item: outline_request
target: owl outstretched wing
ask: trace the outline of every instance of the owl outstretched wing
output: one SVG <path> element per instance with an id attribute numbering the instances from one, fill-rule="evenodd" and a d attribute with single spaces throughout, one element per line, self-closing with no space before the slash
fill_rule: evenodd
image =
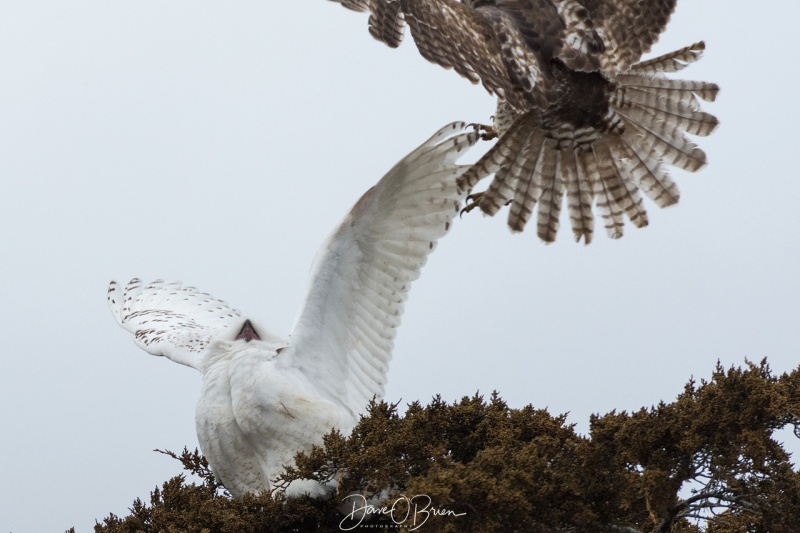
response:
<path id="1" fill-rule="evenodd" d="M 139 278 L 134 278 L 124 288 L 115 281 L 111 282 L 108 289 L 108 303 L 115 318 L 120 325 L 133 334 L 136 345 L 152 355 L 165 356 L 174 361 L 200 370 L 203 358 L 209 346 L 214 340 L 228 337 L 232 340 L 244 322 L 240 312 L 230 307 L 226 302 L 219 300 L 192 287 L 183 287 L 180 282 L 164 283 L 161 279 L 145 285 Z"/>
<path id="2" fill-rule="evenodd" d="M 323 245 L 317 255 L 305 304 L 289 337 L 290 346 L 280 354 L 304 374 L 323 395 L 355 414 L 361 413 L 371 398 L 382 396 L 395 336 L 411 284 L 420 274 L 420 270 L 439 239 L 446 234 L 459 210 L 462 196 L 455 184 L 456 178 L 469 167 L 455 164 L 455 160 L 477 141 L 478 135 L 473 131 L 466 132 L 464 123 L 454 123 L 445 127 L 399 162 L 373 187 L 365 193 Z"/>

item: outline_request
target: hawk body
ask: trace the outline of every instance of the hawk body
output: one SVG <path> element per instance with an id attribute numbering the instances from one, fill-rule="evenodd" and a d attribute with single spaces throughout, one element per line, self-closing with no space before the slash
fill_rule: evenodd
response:
<path id="1" fill-rule="evenodd" d="M 337 0 L 350 9 L 369 12 L 369 31 L 375 38 L 394 48 L 400 44 L 406 24 L 422 57 L 459 74 L 499 97 L 494 127 L 500 137 L 496 145 L 459 180 L 459 186 L 468 190 L 493 173 L 494 178 L 477 203 L 483 212 L 492 215 L 510 203 L 508 223 L 513 231 L 522 231 L 538 205 L 537 232 L 546 243 L 555 239 L 564 194 L 575 237 L 590 242 L 593 234 L 593 205 L 599 210 L 610 237 L 621 237 L 626 216 L 638 228 L 647 224 L 641 192 L 661 207 L 678 202 L 678 190 L 663 168 L 666 163 L 692 172 L 705 165 L 705 154 L 683 135 L 709 135 L 717 125 L 716 118 L 699 110 L 696 97 L 713 101 L 719 88 L 714 84 L 669 79 L 665 77 L 699 58 L 705 45 L 701 42 L 654 59 L 638 63 L 664 29 L 675 6 L 675 0 L 427 0 Z"/>

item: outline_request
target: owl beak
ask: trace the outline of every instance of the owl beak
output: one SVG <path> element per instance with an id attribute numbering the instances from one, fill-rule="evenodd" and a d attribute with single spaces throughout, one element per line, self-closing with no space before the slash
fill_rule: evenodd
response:
<path id="1" fill-rule="evenodd" d="M 249 319 L 245 321 L 245 322 L 237 336 L 235 340 L 245 340 L 247 343 L 254 339 L 256 340 L 260 340 L 260 338 L 253 327 Z"/>

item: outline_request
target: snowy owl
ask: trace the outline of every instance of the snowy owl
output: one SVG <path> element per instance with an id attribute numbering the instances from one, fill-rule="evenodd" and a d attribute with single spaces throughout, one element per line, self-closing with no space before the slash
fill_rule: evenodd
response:
<path id="1" fill-rule="evenodd" d="M 272 489 L 275 478 L 292 462 L 295 454 L 322 442 L 322 437 L 334 427 L 348 435 L 373 397 L 382 398 L 395 335 L 409 289 L 439 238 L 446 234 L 463 200 L 455 182 L 468 166 L 454 164 L 457 158 L 479 138 L 465 123 L 452 123 L 444 127 L 399 162 L 361 198 L 323 244 L 314 261 L 309 288 L 304 305 L 288 338 L 268 332 L 222 301 L 179 283 L 130 281 L 125 287 L 111 281 L 107 299 L 118 324 L 133 334 L 137 345 L 148 352 L 197 369 L 202 373 L 201 395 L 196 408 L 196 428 L 200 446 L 217 478 L 233 496 Z M 289 486 L 287 495 L 307 493 L 320 497 L 326 489 L 306 479 Z"/>

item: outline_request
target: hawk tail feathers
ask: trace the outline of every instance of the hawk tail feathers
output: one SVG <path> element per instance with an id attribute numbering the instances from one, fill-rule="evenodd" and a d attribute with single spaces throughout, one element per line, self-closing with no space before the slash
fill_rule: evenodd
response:
<path id="1" fill-rule="evenodd" d="M 627 73 L 643 75 L 648 74 L 655 75 L 661 73 L 667 73 L 676 72 L 699 60 L 702 56 L 705 46 L 704 41 L 699 42 L 660 56 L 634 64 L 628 69 Z"/>
<path id="2" fill-rule="evenodd" d="M 719 125 L 716 117 L 700 110 L 698 99 L 713 102 L 720 88 L 714 83 L 668 79 L 662 73 L 675 71 L 699 58 L 704 46 L 699 43 L 636 65 L 618 78 L 609 99 L 609 108 L 602 127 L 584 125 L 578 126 L 557 118 L 557 112 L 533 110 L 518 116 L 496 144 L 458 179 L 458 186 L 465 191 L 473 188 L 480 179 L 494 173 L 494 178 L 480 198 L 478 205 L 485 214 L 494 215 L 503 205 L 509 205 L 508 224 L 513 232 L 522 232 L 538 203 L 537 234 L 545 242 L 553 242 L 558 229 L 561 205 L 566 192 L 568 212 L 575 238 L 589 244 L 593 233 L 593 203 L 601 215 L 607 234 L 614 239 L 622 236 L 625 216 L 637 227 L 647 226 L 648 221 L 642 198 L 642 192 L 661 208 L 678 202 L 680 192 L 664 168 L 665 163 L 693 173 L 705 165 L 706 154 L 684 135 L 707 136 Z"/>

